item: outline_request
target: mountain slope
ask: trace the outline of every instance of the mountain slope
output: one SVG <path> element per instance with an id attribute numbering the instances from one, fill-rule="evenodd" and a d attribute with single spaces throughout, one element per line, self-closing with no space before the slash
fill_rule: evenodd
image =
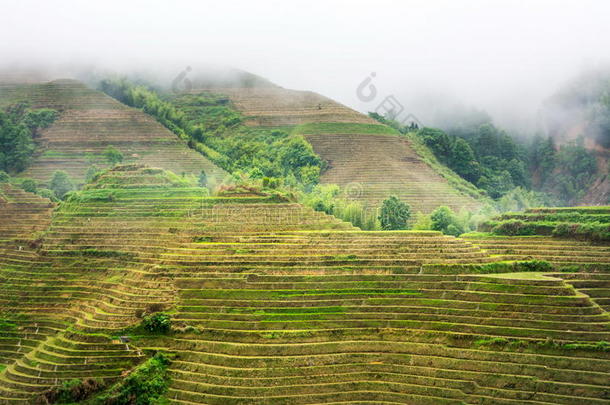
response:
<path id="1" fill-rule="evenodd" d="M 245 88 L 214 88 L 209 91 L 226 95 L 245 117 L 245 124 L 253 126 L 278 127 L 303 134 L 312 145 L 316 153 L 329 163 L 329 168 L 321 177 L 322 183 L 335 183 L 347 189 L 347 197 L 373 207 L 378 206 L 384 199 L 393 194 L 410 204 L 417 211 L 428 213 L 440 205 L 447 205 L 458 211 L 463 208 L 473 209 L 481 205 L 476 199 L 457 190 L 416 152 L 408 140 L 402 139 L 392 129 L 383 127 L 370 118 L 323 96 L 310 92 L 264 87 Z M 190 90 L 195 94 L 204 90 Z"/>
<path id="2" fill-rule="evenodd" d="M 90 89 L 83 84 L 73 80 L 56 80 L 51 82 L 38 84 L 0 83 L 0 107 L 16 102 L 27 101 L 33 107 L 53 108 L 60 112 L 60 117 L 36 139 L 38 145 L 37 154 L 32 165 L 20 176 L 31 177 L 43 182 L 48 181 L 55 170 L 66 170 L 78 183 L 83 181 L 88 167 L 94 164 L 99 167 L 105 167 L 109 165 L 103 155 L 104 150 L 111 144 L 125 155 L 125 162 L 140 162 L 174 171 L 178 174 L 197 174 L 204 169 L 208 175 L 221 179 L 227 174 L 200 154 L 190 149 L 172 133 L 146 114 L 136 109 L 130 108 L 99 92 Z"/>

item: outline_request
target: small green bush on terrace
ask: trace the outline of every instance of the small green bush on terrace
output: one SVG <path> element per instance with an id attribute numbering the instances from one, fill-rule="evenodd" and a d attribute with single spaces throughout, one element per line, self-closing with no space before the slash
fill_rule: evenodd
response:
<path id="1" fill-rule="evenodd" d="M 536 235 L 538 227 L 537 228 L 536 223 L 529 223 L 524 221 L 518 220 L 507 220 L 497 223 L 492 229 L 492 233 L 499 235 L 516 236 L 523 236 Z"/>
<path id="2" fill-rule="evenodd" d="M 115 165 L 120 163 L 123 161 L 124 157 L 122 153 L 118 150 L 112 146 L 110 146 L 104 150 L 103 154 L 106 159 L 111 165 Z"/>
<path id="3" fill-rule="evenodd" d="M 36 193 L 37 189 L 37 184 L 35 180 L 29 178 L 25 178 L 20 181 L 19 185 L 24 191 L 32 193 Z"/>
<path id="4" fill-rule="evenodd" d="M 144 329 L 149 332 L 154 333 L 166 333 L 170 331 L 171 327 L 171 318 L 169 314 L 162 312 L 157 312 L 152 314 L 151 314 L 144 317 L 141 324 Z"/>

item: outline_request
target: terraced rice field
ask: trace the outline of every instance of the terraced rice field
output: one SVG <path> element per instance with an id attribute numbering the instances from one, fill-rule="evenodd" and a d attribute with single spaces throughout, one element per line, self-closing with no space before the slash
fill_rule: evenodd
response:
<path id="1" fill-rule="evenodd" d="M 440 205 L 447 205 L 458 211 L 463 208 L 476 209 L 481 205 L 477 200 L 460 192 L 423 160 L 408 141 L 386 131 L 371 134 L 369 126 L 380 126 L 372 119 L 315 93 L 268 87 L 255 88 L 224 88 L 210 90 L 216 93 L 225 94 L 245 117 L 247 125 L 288 128 L 305 124 L 322 124 L 303 133 L 318 155 L 328 163 L 328 168 L 321 177 L 322 183 L 333 183 L 345 188 L 349 198 L 376 209 L 387 196 L 393 195 L 410 204 L 414 211 L 429 213 Z M 344 124 L 343 130 L 335 128 L 328 130 L 324 123 Z M 196 93 L 202 90 L 192 90 Z"/>
<path id="2" fill-rule="evenodd" d="M 111 381 L 119 378 L 124 370 L 131 368 L 143 357 L 138 351 L 123 344 L 115 343 L 103 336 L 86 334 L 83 328 L 74 328 L 81 317 L 87 317 L 87 312 L 82 310 L 86 302 L 106 295 L 103 285 L 96 285 L 99 277 L 94 273 L 87 273 L 88 265 L 82 261 L 61 264 L 45 255 L 37 246 L 40 242 L 40 232 L 49 226 L 54 204 L 37 196 L 4 185 L 3 193 L 8 202 L 1 204 L 0 281 L 0 371 L 0 404 L 31 404 L 36 394 L 69 379 L 94 377 Z"/>
<path id="3" fill-rule="evenodd" d="M 0 318 L 11 326 L 0 333 L 0 364 L 8 367 L 0 373 L 0 404 L 28 404 L 39 391 L 73 377 L 96 376 L 112 381 L 143 358 L 148 349 L 162 349 L 177 354 L 171 366 L 172 383 L 166 397 L 171 404 L 516 404 L 606 404 L 610 402 L 610 353 L 598 343 L 610 339 L 608 310 L 593 292 L 608 278 L 601 268 L 569 272 L 484 274 L 504 269 L 525 270 L 525 266 L 496 267 L 498 258 L 474 241 L 451 237 L 435 232 L 364 232 L 324 214 L 261 194 L 208 196 L 204 189 L 176 186 L 158 176 L 151 178 L 143 167 L 113 169 L 92 186 L 56 210 L 41 246 L 18 249 L 8 237 L 0 253 Z M 172 314 L 175 330 L 167 335 L 137 337 L 126 345 L 113 338 L 126 327 L 138 323 L 137 313 L 155 303 Z M 4 316 L 9 307 L 16 315 Z"/>
<path id="4" fill-rule="evenodd" d="M 125 156 L 125 162 L 139 162 L 171 170 L 179 175 L 183 173 L 198 175 L 202 169 L 210 176 L 215 176 L 221 181 L 227 174 L 200 154 L 190 149 L 172 133 L 146 114 L 136 109 L 130 108 L 99 92 L 90 89 L 80 82 L 69 80 L 57 80 L 48 83 L 30 84 L 0 83 L 0 107 L 17 102 L 26 101 L 34 108 L 52 108 L 61 112 L 60 117 L 37 138 L 38 150 L 33 164 L 21 175 L 34 178 L 42 182 L 47 182 L 56 170 L 64 170 L 78 182 L 83 182 L 87 170 L 92 164 L 102 168 L 109 166 L 102 152 L 111 145 L 120 150 Z"/>
<path id="5" fill-rule="evenodd" d="M 247 125 L 271 127 L 293 125 L 316 122 L 374 123 L 374 120 L 332 100 L 328 98 L 312 92 L 291 90 L 278 87 L 253 87 L 251 88 L 215 88 L 209 90 L 215 93 L 225 94 L 244 115 Z M 202 90 L 192 90 L 196 93 Z"/>
<path id="6" fill-rule="evenodd" d="M 507 213 L 483 225 L 488 230 L 505 221 L 519 221 L 526 226 L 530 226 L 540 235 L 524 236 L 476 235 L 466 239 L 502 260 L 521 260 L 530 258 L 549 261 L 560 268 L 579 268 L 578 273 L 570 274 L 561 273 L 556 276 L 564 279 L 581 293 L 589 297 L 605 311 L 610 310 L 610 243 L 563 237 L 549 236 L 559 224 L 578 224 L 597 223 L 606 224 L 610 223 L 610 207 L 591 207 L 541 208 L 529 209 L 522 213 Z"/>
<path id="7" fill-rule="evenodd" d="M 439 206 L 446 205 L 459 212 L 460 208 L 475 209 L 481 205 L 473 198 L 460 193 L 426 163 L 421 158 L 411 147 L 408 141 L 395 135 L 369 134 L 330 134 L 320 133 L 305 136 L 316 152 L 329 163 L 329 167 L 321 177 L 321 182 L 337 184 L 348 188 L 348 197 L 372 207 L 379 206 L 382 201 L 390 195 L 395 195 L 410 205 L 413 212 L 429 213 Z"/>

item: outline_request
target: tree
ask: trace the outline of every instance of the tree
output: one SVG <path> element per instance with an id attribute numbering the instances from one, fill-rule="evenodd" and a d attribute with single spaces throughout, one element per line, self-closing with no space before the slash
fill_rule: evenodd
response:
<path id="1" fill-rule="evenodd" d="M 459 175 L 469 181 L 474 183 L 480 178 L 480 170 L 473 151 L 469 144 L 463 138 L 456 138 L 453 145 L 451 157 L 448 165 Z"/>
<path id="2" fill-rule="evenodd" d="M 4 183 L 9 181 L 10 179 L 10 177 L 5 171 L 1 170 L 0 171 L 0 183 Z"/>
<path id="3" fill-rule="evenodd" d="M 458 236 L 464 232 L 464 226 L 461 224 L 459 219 L 452 209 L 446 206 L 440 206 L 432 212 L 431 217 L 432 227 L 431 225 L 432 230 L 439 231 L 449 235 Z"/>
<path id="4" fill-rule="evenodd" d="M 51 124 L 57 115 L 56 111 L 48 109 L 33 110 L 29 110 L 27 103 L 17 103 L 7 107 L 5 111 L 0 111 L 0 169 L 9 172 L 19 172 L 24 170 L 31 162 L 35 147 L 32 137 L 38 128 L 45 127 Z"/>
<path id="5" fill-rule="evenodd" d="M 409 205 L 401 201 L 395 196 L 391 196 L 383 201 L 379 217 L 380 224 L 383 230 L 401 230 L 408 229 L 408 225 L 407 221 L 411 218 L 411 213 Z"/>
<path id="6" fill-rule="evenodd" d="M 36 181 L 32 179 L 26 178 L 21 181 L 20 186 L 24 191 L 32 193 L 36 193 L 37 191 L 37 185 Z"/>
<path id="7" fill-rule="evenodd" d="M 201 187 L 206 187 L 208 181 L 206 172 L 202 169 L 200 172 L 198 179 L 198 185 Z"/>
<path id="8" fill-rule="evenodd" d="M 495 173 L 491 171 L 488 174 L 481 177 L 477 185 L 481 188 L 485 190 L 492 198 L 496 199 L 501 197 L 507 193 L 515 187 L 512 181 L 511 175 L 508 171 L 504 170 L 498 173 Z"/>
<path id="9" fill-rule="evenodd" d="M 68 174 L 64 171 L 56 171 L 54 174 L 50 183 L 50 188 L 58 199 L 63 199 L 68 192 L 73 190 L 74 186 Z"/>
<path id="10" fill-rule="evenodd" d="M 301 167 L 310 166 L 320 166 L 321 160 L 319 156 L 315 154 L 311 145 L 306 141 L 304 137 L 301 135 L 283 139 L 278 142 L 279 146 L 278 155 L 279 161 L 286 172 L 291 171 L 297 173 Z"/>
<path id="11" fill-rule="evenodd" d="M 122 162 L 124 158 L 123 154 L 118 150 L 112 146 L 110 146 L 106 148 L 106 149 L 103 153 L 108 162 L 112 165 L 115 165 Z"/>
<path id="12" fill-rule="evenodd" d="M 452 143 L 454 137 L 449 137 L 446 133 L 439 129 L 429 128 L 420 129 L 417 134 L 423 141 L 433 152 L 436 157 L 443 163 L 448 164 L 452 154 L 453 147 Z"/>

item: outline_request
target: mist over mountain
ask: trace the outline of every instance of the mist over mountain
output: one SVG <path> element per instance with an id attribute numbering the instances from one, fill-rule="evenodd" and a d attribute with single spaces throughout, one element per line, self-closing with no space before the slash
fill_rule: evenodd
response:
<path id="1" fill-rule="evenodd" d="M 478 0 L 452 1 L 381 1 L 374 4 L 362 1 L 305 2 L 259 2 L 233 1 L 221 3 L 183 1 L 152 6 L 142 1 L 93 3 L 66 0 L 47 2 L 9 0 L 5 2 L 0 20 L 0 31 L 6 40 L 0 44 L 1 66 L 50 67 L 54 75 L 75 66 L 86 67 L 93 73 L 108 70 L 123 72 L 156 72 L 170 80 L 190 65 L 194 72 L 208 65 L 229 66 L 259 75 L 285 88 L 312 90 L 326 95 L 360 111 L 374 111 L 386 96 L 394 95 L 407 111 L 432 126 L 442 123 L 455 110 L 485 110 L 499 126 L 523 132 L 538 130 L 541 103 L 556 92 L 565 82 L 585 68 L 594 68 L 608 61 L 605 55 L 610 43 L 606 30 L 609 25 L 610 7 L 606 2 L 590 0 L 578 2 L 541 0 L 525 3 L 503 0 L 491 3 Z M 362 102 L 356 95 L 356 87 L 373 72 L 379 94 L 377 100 Z M 149 21 L 164 21 L 161 27 Z"/>

